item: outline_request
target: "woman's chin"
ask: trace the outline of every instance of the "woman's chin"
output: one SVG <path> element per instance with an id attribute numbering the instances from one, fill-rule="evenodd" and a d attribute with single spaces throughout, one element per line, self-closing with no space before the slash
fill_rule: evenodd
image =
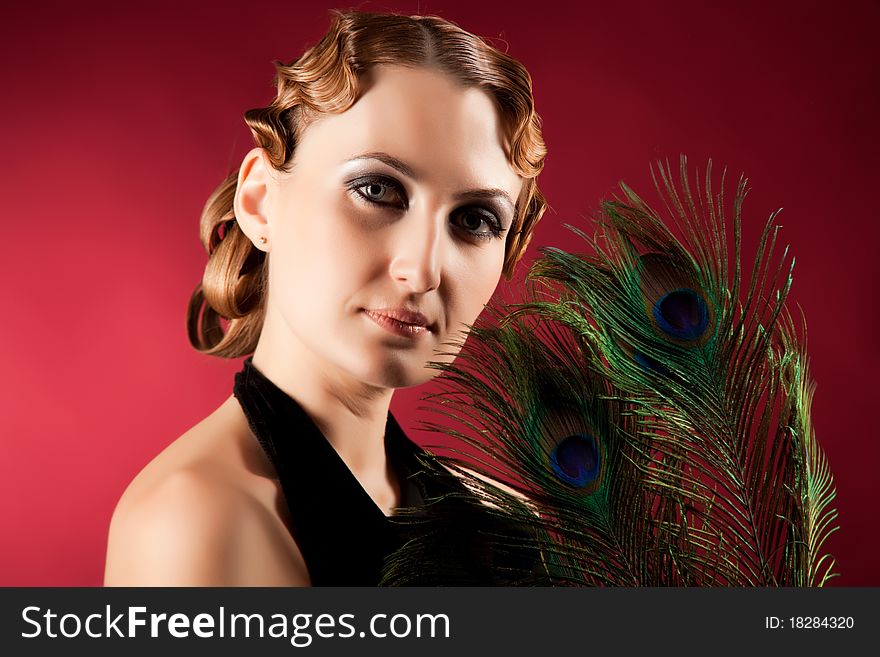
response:
<path id="1" fill-rule="evenodd" d="M 406 388 L 420 385 L 433 379 L 439 374 L 438 370 L 414 363 L 402 362 L 396 359 L 392 359 L 376 364 L 367 371 L 362 373 L 361 377 L 363 381 L 376 387 L 387 388 Z"/>

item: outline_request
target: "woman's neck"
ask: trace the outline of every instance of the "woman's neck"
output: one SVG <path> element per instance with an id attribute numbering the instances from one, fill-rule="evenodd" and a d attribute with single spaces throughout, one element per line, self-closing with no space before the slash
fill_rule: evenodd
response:
<path id="1" fill-rule="evenodd" d="M 393 389 L 375 387 L 358 380 L 324 360 L 288 334 L 281 340 L 274 340 L 264 330 L 253 356 L 253 365 L 279 388 L 298 402 L 316 424 L 352 472 L 359 478 L 373 479 L 384 476 L 387 466 L 384 444 L 385 428 Z"/>

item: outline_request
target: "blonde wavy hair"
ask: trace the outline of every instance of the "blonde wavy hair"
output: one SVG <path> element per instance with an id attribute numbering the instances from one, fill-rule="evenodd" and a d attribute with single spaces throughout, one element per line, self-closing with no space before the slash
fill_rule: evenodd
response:
<path id="1" fill-rule="evenodd" d="M 510 165 L 525 180 L 517 203 L 518 213 L 507 237 L 503 272 L 508 281 L 529 243 L 534 228 L 547 206 L 535 180 L 543 167 L 546 149 L 541 133 L 539 116 L 535 113 L 530 75 L 518 61 L 450 22 L 435 16 L 408 16 L 355 12 L 333 12 L 333 24 L 320 41 L 291 63 L 275 62 L 277 96 L 267 107 L 248 110 L 244 116 L 258 146 L 264 148 L 274 169 L 288 172 L 297 142 L 312 118 L 318 115 L 343 113 L 359 98 L 359 80 L 372 68 L 380 64 L 430 68 L 448 74 L 462 85 L 483 90 L 495 102 L 508 140 Z M 201 352 L 231 359 L 253 353 L 263 325 L 267 284 L 266 253 L 256 248 L 238 227 L 233 208 L 238 176 L 238 170 L 231 173 L 208 199 L 200 220 L 201 240 L 209 256 L 203 277 L 192 295 L 187 312 L 187 324 L 190 343 Z"/>

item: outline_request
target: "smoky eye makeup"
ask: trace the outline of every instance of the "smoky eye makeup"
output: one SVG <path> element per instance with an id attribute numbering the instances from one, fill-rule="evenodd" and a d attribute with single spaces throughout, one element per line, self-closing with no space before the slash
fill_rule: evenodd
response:
<path id="1" fill-rule="evenodd" d="M 349 193 L 357 200 L 372 206 L 386 207 L 405 211 L 408 205 L 408 198 L 402 184 L 392 177 L 386 175 L 373 173 L 365 173 L 346 180 L 345 185 Z"/>
<path id="2" fill-rule="evenodd" d="M 503 237 L 507 231 L 498 215 L 497 211 L 480 205 L 469 204 L 459 207 L 451 213 L 451 220 L 456 227 L 470 237 L 483 241 Z"/>

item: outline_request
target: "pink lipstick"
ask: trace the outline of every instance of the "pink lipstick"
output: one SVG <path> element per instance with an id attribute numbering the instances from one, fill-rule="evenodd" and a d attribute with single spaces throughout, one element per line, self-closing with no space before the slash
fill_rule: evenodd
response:
<path id="1" fill-rule="evenodd" d="M 395 309 L 387 308 L 373 310 L 365 309 L 364 313 L 379 326 L 396 335 L 413 338 L 431 331 L 427 318 L 420 313 L 400 308 Z"/>

